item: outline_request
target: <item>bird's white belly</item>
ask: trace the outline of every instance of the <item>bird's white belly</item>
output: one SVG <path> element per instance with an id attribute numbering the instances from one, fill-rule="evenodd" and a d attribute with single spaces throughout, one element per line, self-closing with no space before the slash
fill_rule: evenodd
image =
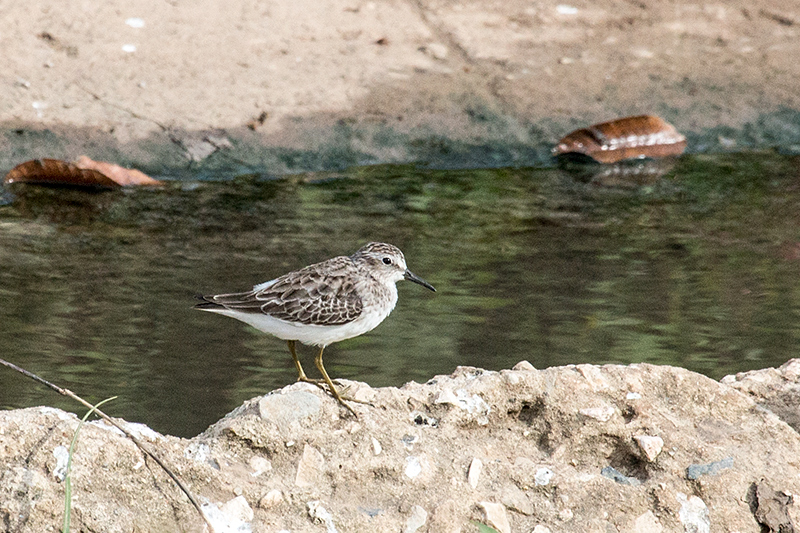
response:
<path id="1" fill-rule="evenodd" d="M 349 323 L 340 325 L 315 325 L 284 321 L 265 314 L 247 313 L 229 309 L 204 309 L 208 311 L 228 316 L 246 323 L 259 330 L 284 340 L 295 340 L 308 345 L 324 346 L 361 335 L 377 327 L 390 313 L 394 307 L 394 302 L 386 302 L 387 305 L 366 307 L 361 315 L 355 320 Z"/>

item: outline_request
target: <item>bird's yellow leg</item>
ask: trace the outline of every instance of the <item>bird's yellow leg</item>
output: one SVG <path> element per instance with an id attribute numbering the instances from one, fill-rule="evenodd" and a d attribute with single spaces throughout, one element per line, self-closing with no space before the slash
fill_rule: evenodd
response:
<path id="1" fill-rule="evenodd" d="M 334 398 L 357 418 L 357 414 L 355 412 L 350 406 L 346 404 L 343 398 L 339 394 L 323 365 L 322 355 L 324 350 L 324 346 L 320 348 L 320 349 L 315 359 L 315 363 L 327 384 L 330 389 L 330 393 L 334 396 Z M 348 399 L 352 402 L 356 400 Z"/>
<path id="2" fill-rule="evenodd" d="M 287 341 L 289 350 L 295 364 L 296 368 L 298 372 L 298 381 L 309 381 L 303 369 L 299 359 L 296 353 L 296 341 L 292 340 Z"/>
<path id="3" fill-rule="evenodd" d="M 314 384 L 318 386 L 323 390 L 325 390 L 321 383 L 327 383 L 325 380 L 308 378 L 303 369 L 298 357 L 296 353 L 296 341 L 292 340 L 287 341 L 288 347 L 298 372 L 298 376 L 297 381 L 310 383 Z"/>

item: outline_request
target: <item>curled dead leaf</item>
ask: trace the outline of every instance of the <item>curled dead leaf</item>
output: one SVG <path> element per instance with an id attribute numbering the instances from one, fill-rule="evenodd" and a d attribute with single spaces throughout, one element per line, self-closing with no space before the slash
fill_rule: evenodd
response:
<path id="1" fill-rule="evenodd" d="M 623 118 L 590 126 L 576 130 L 561 139 L 553 150 L 555 156 L 575 153 L 585 155 L 601 163 L 615 163 L 623 160 L 648 157 L 657 158 L 680 155 L 686 148 L 686 139 L 673 126 L 657 116 L 643 115 Z"/>
<path id="2" fill-rule="evenodd" d="M 160 181 L 154 179 L 135 169 L 129 169 L 110 163 L 94 161 L 85 156 L 81 156 L 75 164 L 55 159 L 41 159 L 31 160 L 18 165 L 6 174 L 3 183 L 7 185 L 14 183 L 24 183 L 42 185 L 51 185 L 100 189 L 112 189 L 120 186 L 141 185 L 162 185 Z"/>
<path id="3" fill-rule="evenodd" d="M 99 161 L 95 161 L 86 156 L 80 156 L 76 164 L 79 168 L 98 171 L 112 180 L 119 185 L 123 186 L 140 185 L 152 186 L 157 185 L 162 185 L 161 181 L 153 179 L 137 169 L 128 169 L 115 164 Z"/>

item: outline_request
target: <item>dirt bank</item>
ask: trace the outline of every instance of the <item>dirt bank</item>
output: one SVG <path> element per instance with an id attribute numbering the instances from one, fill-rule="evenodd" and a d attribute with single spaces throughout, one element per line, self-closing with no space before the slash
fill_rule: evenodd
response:
<path id="1" fill-rule="evenodd" d="M 189 486 L 221 531 L 260 532 L 289 531 L 474 532 L 478 521 L 503 532 L 606 532 L 761 531 L 759 524 L 794 520 L 787 496 L 800 491 L 800 434 L 763 405 L 787 404 L 798 387 L 800 360 L 792 360 L 784 367 L 729 377 L 721 383 L 683 369 L 648 365 L 614 366 L 581 365 L 535 370 L 527 361 L 497 373 L 464 366 L 450 376 L 438 376 L 422 386 L 413 382 L 401 388 L 372 389 L 364 383 L 346 382 L 350 394 L 373 405 L 355 405 L 357 420 L 313 385 L 296 384 L 249 401 L 192 440 L 160 435 L 141 425 L 133 428 Z M 73 461 L 73 531 L 200 531 L 203 524 L 187 500 L 157 466 L 125 438 L 102 423 L 83 428 Z M 65 451 L 78 422 L 75 416 L 49 407 L 0 412 L 0 521 L 7 531 L 29 532 L 57 531 L 63 508 Z"/>
<path id="2" fill-rule="evenodd" d="M 660 114 L 689 136 L 691 151 L 779 146 L 794 152 L 800 144 L 800 97 L 795 88 L 800 69 L 800 7 L 776 0 L 714 3 L 581 1 L 576 2 L 389 0 L 280 1 L 276 2 L 201 0 L 189 3 L 160 0 L 59 3 L 14 0 L 2 8 L 0 122 L 5 133 L 0 167 L 9 168 L 24 158 L 46 156 L 72 158 L 82 153 L 153 169 L 179 169 L 203 159 L 204 168 L 255 168 L 277 173 L 369 163 L 412 161 L 461 166 L 546 163 L 551 143 L 574 127 L 623 115 L 646 112 Z"/>

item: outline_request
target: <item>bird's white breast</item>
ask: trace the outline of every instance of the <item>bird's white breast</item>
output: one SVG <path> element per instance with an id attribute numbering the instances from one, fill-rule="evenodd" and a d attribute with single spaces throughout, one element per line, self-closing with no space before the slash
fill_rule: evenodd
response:
<path id="1" fill-rule="evenodd" d="M 382 295 L 371 291 L 361 292 L 364 306 L 361 314 L 354 321 L 340 325 L 320 325 L 306 324 L 286 321 L 265 314 L 244 312 L 233 309 L 204 309 L 208 311 L 228 316 L 246 323 L 259 330 L 273 335 L 284 340 L 295 340 L 308 345 L 324 346 L 361 335 L 375 328 L 389 315 L 396 305 L 398 297 L 395 283 L 391 283 L 382 287 Z"/>

